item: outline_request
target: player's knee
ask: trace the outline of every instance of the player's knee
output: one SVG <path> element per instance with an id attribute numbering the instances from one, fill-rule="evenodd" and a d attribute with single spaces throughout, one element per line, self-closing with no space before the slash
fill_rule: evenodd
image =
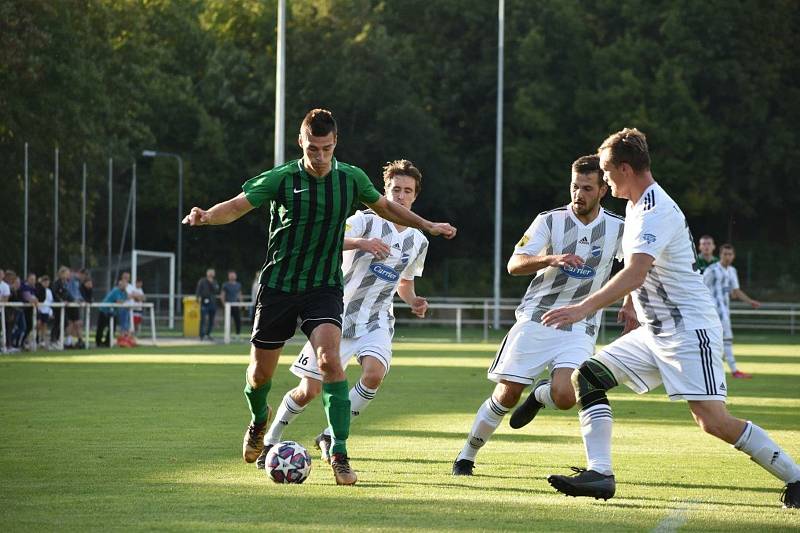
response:
<path id="1" fill-rule="evenodd" d="M 571 377 L 571 382 L 575 390 L 578 404 L 581 410 L 598 404 L 609 404 L 606 394 L 606 391 L 616 386 L 617 384 L 615 379 L 607 367 L 594 359 L 589 359 L 574 371 Z"/>
<path id="2" fill-rule="evenodd" d="M 251 362 L 248 367 L 247 371 L 248 381 L 253 387 L 257 388 L 265 384 L 271 377 L 271 371 L 264 365 L 260 365 L 255 362 Z"/>
<path id="3" fill-rule="evenodd" d="M 383 380 L 384 374 L 382 371 L 376 370 L 370 370 L 368 371 L 364 371 L 361 378 L 363 385 L 371 389 L 375 389 L 379 388 Z"/>
<path id="4" fill-rule="evenodd" d="M 571 384 L 567 386 L 560 386 L 554 383 L 555 384 L 551 384 L 550 394 L 553 401 L 558 409 L 565 410 L 572 408 L 576 403 L 577 400 L 575 390 Z"/>
<path id="5" fill-rule="evenodd" d="M 316 380 L 304 380 L 301 384 L 290 392 L 291 397 L 299 406 L 303 407 L 307 405 L 321 393 L 322 383 Z"/>
<path id="6" fill-rule="evenodd" d="M 493 396 L 501 405 L 507 408 L 514 407 L 519 401 L 522 392 L 524 388 L 523 384 L 507 382 L 500 382 L 495 388 Z"/>

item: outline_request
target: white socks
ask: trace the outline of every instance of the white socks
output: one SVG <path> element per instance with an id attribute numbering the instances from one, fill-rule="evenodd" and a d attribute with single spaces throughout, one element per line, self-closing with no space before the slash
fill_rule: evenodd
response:
<path id="1" fill-rule="evenodd" d="M 537 401 L 542 404 L 549 409 L 558 409 L 553 400 L 551 396 L 551 386 L 550 381 L 535 388 L 532 393 Z"/>
<path id="2" fill-rule="evenodd" d="M 733 353 L 732 342 L 731 338 L 723 340 L 724 354 L 725 359 L 728 365 L 731 372 L 732 373 L 736 372 L 737 370 L 736 362 Z"/>
<path id="3" fill-rule="evenodd" d="M 587 457 L 587 469 L 595 471 L 605 475 L 612 475 L 611 456 L 611 441 L 613 421 L 612 409 L 606 404 L 597 404 L 579 412 L 579 419 Z"/>
<path id="4" fill-rule="evenodd" d="M 466 459 L 474 462 L 477 455 L 478 451 L 488 440 L 502 421 L 503 417 L 508 413 L 510 409 L 503 406 L 496 400 L 490 396 L 481 406 L 478 411 L 472 427 L 462 450 L 456 460 Z"/>
<path id="5" fill-rule="evenodd" d="M 800 480 L 800 468 L 785 451 L 778 446 L 762 428 L 748 421 L 742 434 L 734 445 L 735 448 L 749 455 L 751 459 L 774 476 L 788 484 Z"/>
<path id="6" fill-rule="evenodd" d="M 351 424 L 353 418 L 359 416 L 368 406 L 375 397 L 378 389 L 367 388 L 360 379 L 351 389 L 349 393 L 349 397 L 351 405 Z M 329 426 L 322 432 L 325 434 L 331 436 L 331 430 Z"/>
<path id="7" fill-rule="evenodd" d="M 282 434 L 284 430 L 298 415 L 302 413 L 305 408 L 304 406 L 300 406 L 291 398 L 290 391 L 285 394 L 277 411 L 274 419 L 269 429 L 264 438 L 265 445 L 274 445 L 281 441 Z"/>

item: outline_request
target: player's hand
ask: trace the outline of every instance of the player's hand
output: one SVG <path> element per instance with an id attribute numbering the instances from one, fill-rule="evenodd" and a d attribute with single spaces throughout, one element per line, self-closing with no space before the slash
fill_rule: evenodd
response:
<path id="1" fill-rule="evenodd" d="M 433 223 L 428 229 L 428 233 L 434 236 L 442 236 L 447 239 L 451 239 L 455 237 L 457 229 L 448 223 Z"/>
<path id="2" fill-rule="evenodd" d="M 428 309 L 428 303 L 426 299 L 422 297 L 416 297 L 411 303 L 411 312 L 415 315 L 420 318 L 424 318 L 426 313 Z"/>
<path id="3" fill-rule="evenodd" d="M 580 304 L 576 304 L 556 309 L 552 309 L 546 312 L 542 317 L 542 324 L 545 326 L 551 326 L 557 328 L 578 322 L 580 320 L 586 317 L 587 313 Z"/>
<path id="4" fill-rule="evenodd" d="M 182 221 L 182 223 L 191 226 L 195 226 L 208 225 L 210 217 L 208 212 L 198 207 L 193 207 L 190 212 Z"/>
<path id="5" fill-rule="evenodd" d="M 632 305 L 624 305 L 619 311 L 617 317 L 617 322 L 624 325 L 622 335 L 624 335 L 641 326 Z"/>
<path id="6" fill-rule="evenodd" d="M 549 264 L 553 267 L 557 267 L 568 266 L 576 268 L 583 266 L 584 262 L 583 258 L 577 255 L 573 254 L 563 254 L 561 255 L 551 256 L 552 258 Z"/>
<path id="7" fill-rule="evenodd" d="M 758 301 L 754 300 L 752 300 L 751 299 L 750 304 L 753 309 L 757 309 L 761 307 L 762 305 L 762 303 Z"/>
<path id="8" fill-rule="evenodd" d="M 371 239 L 360 239 L 358 242 L 359 249 L 365 252 L 370 253 L 377 259 L 385 259 L 390 253 L 390 246 L 378 238 L 373 238 Z"/>

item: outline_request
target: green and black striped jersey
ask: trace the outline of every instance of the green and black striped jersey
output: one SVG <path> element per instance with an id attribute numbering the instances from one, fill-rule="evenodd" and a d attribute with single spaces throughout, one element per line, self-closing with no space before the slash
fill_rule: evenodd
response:
<path id="1" fill-rule="evenodd" d="M 363 202 L 371 204 L 377 201 L 381 196 L 364 172 L 357 167 L 339 162 L 334 157 L 331 171 L 326 177 L 316 178 L 305 171 L 301 159 L 292 161 L 261 174 L 245 182 L 242 188 L 247 199 L 256 208 L 269 201 L 269 234 L 266 258 L 260 279 L 261 285 L 291 293 L 297 293 L 320 287 L 342 287 L 342 251 L 346 218 Z"/>

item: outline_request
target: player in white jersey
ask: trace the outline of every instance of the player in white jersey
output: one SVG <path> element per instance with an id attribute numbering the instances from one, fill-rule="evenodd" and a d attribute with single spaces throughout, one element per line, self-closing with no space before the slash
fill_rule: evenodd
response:
<path id="1" fill-rule="evenodd" d="M 350 391 L 351 417 L 359 416 L 373 400 L 391 364 L 394 321 L 392 300 L 395 292 L 411 307 L 412 313 L 423 319 L 428 307 L 427 299 L 415 295 L 414 278 L 422 275 L 429 242 L 419 230 L 400 226 L 381 218 L 371 210 L 357 212 L 347 220 L 342 268 L 344 275 L 344 312 L 342 317 L 341 362 L 344 369 L 354 356 L 362 368 L 362 376 Z M 266 456 L 270 448 L 280 441 L 284 430 L 322 390 L 322 375 L 311 344 L 307 342 L 291 367 L 291 372 L 302 379 L 298 386 L 286 393 L 276 413 L 275 419 L 264 438 L 265 448 L 255 464 L 263 469 Z M 421 172 L 408 160 L 397 160 L 386 165 L 383 170 L 386 197 L 410 210 L 421 189 Z M 328 462 L 331 443 L 330 427 L 316 437 L 316 445 L 321 450 L 323 459 Z"/>
<path id="2" fill-rule="evenodd" d="M 623 227 L 623 218 L 602 209 L 600 202 L 608 188 L 602 180 L 598 156 L 583 156 L 573 163 L 570 186 L 571 203 L 566 206 L 539 214 L 518 243 L 508 264 L 508 272 L 513 275 L 535 275 L 516 312 L 517 321 L 505 337 L 488 371 L 488 378 L 497 383 L 492 394 L 479 409 L 467 439 L 452 468 L 453 475 L 472 475 L 477 453 L 492 435 L 510 409 L 516 405 L 522 392 L 546 368 L 551 379 L 537 381 L 528 399 L 511 418 L 512 427 L 520 427 L 531 420 L 540 408 L 569 409 L 575 405 L 575 393 L 570 381 L 571 372 L 592 354 L 598 330 L 597 315 L 588 316 L 576 324 L 566 325 L 558 331 L 541 326 L 541 317 L 548 309 L 578 301 L 597 290 L 610 277 L 613 260 L 620 257 L 620 243 Z"/>
<path id="3" fill-rule="evenodd" d="M 724 356 L 734 378 L 749 379 L 752 375 L 738 370 L 733 352 L 733 335 L 730 314 L 730 297 L 742 300 L 755 309 L 760 307 L 761 303 L 749 297 L 740 287 L 736 269 L 732 264 L 735 257 L 735 251 L 733 246 L 729 244 L 723 244 L 720 248 L 720 260 L 707 267 L 703 274 L 704 281 L 710 290 L 719 317 L 722 323 Z"/>
<path id="4" fill-rule="evenodd" d="M 572 375 L 580 409 L 579 416 L 588 463 L 587 469 L 577 469 L 574 476 L 550 475 L 547 481 L 564 494 L 608 499 L 615 494 L 615 481 L 611 464 L 612 411 L 605 392 L 623 382 L 638 393 L 645 393 L 663 383 L 671 400 L 687 400 L 694 419 L 703 430 L 733 445 L 766 470 L 786 483 L 781 499 L 786 507 L 800 507 L 800 467 L 756 424 L 733 417 L 727 410 L 725 380 L 722 364 L 722 329 L 708 290 L 697 270 L 693 240 L 684 216 L 678 206 L 654 180 L 650 171 L 650 160 L 645 135 L 635 129 L 625 129 L 608 137 L 599 149 L 601 168 L 614 196 L 629 199 L 622 243 L 626 266 L 598 291 L 581 302 L 545 313 L 541 323 L 558 328 L 578 322 L 605 306 L 626 296 L 624 307 L 630 310 L 631 300 L 642 326 L 619 338 L 582 364 Z"/>

